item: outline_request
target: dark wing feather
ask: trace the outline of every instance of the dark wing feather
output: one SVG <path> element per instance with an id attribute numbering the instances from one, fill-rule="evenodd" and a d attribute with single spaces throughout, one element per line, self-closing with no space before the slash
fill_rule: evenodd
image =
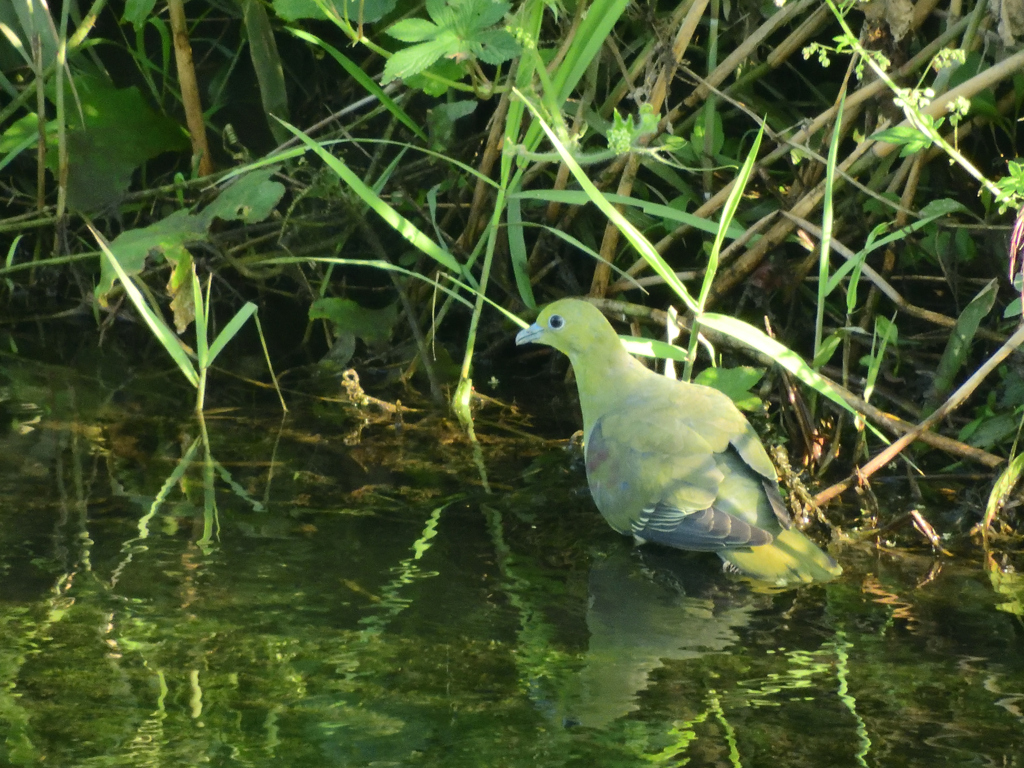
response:
<path id="1" fill-rule="evenodd" d="M 687 550 L 702 551 L 711 551 L 769 544 L 774 540 L 772 534 L 759 527 L 753 526 L 726 512 L 710 507 L 702 511 L 688 512 L 660 503 L 652 507 L 645 508 L 640 516 L 632 525 L 632 533 L 639 540 Z"/>
<path id="2" fill-rule="evenodd" d="M 767 498 L 771 506 L 773 513 L 783 529 L 788 529 L 792 527 L 792 519 L 778 488 L 778 486 L 773 480 L 763 479 L 762 484 Z"/>

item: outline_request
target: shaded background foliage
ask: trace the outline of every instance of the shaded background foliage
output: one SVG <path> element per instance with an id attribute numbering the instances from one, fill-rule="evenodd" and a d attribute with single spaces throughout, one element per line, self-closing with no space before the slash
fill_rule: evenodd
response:
<path id="1" fill-rule="evenodd" d="M 286 388 L 323 392 L 353 363 L 370 389 L 399 381 L 468 413 L 473 390 L 507 395 L 510 324 L 482 298 L 518 315 L 562 294 L 588 294 L 640 336 L 659 339 L 680 291 L 624 240 L 540 129 L 543 122 L 676 275 L 704 298 L 679 324 L 701 323 L 719 364 L 752 362 L 704 313 L 709 308 L 746 320 L 735 334 L 758 347 L 762 327 L 848 391 L 852 409 L 897 436 L 938 409 L 943 425 L 912 458 L 925 469 L 984 482 L 1011 456 L 1024 404 L 1019 363 L 1011 356 L 967 391 L 976 393 L 965 410 L 940 410 L 948 397 L 1012 333 L 1019 311 L 1007 263 L 1012 217 L 1024 182 L 1018 146 L 1024 89 L 1018 5 L 884 0 L 840 7 L 816 2 L 546 3 L 295 0 L 75 6 L 16 0 L 2 8 L 0 150 L 5 197 L 3 295 L 8 342 L 16 348 L 28 320 L 67 324 L 119 344 L 141 341 L 140 305 L 127 302 L 114 262 L 138 285 L 153 317 L 165 316 L 164 347 L 178 345 L 171 324 L 207 370 L 191 327 L 205 291 L 211 338 L 240 307 L 255 309 Z M 759 388 L 762 398 L 781 391 L 778 432 L 797 468 L 850 470 L 882 445 L 863 425 L 773 373 Z M 765 136 L 719 254 L 709 237 L 760 128 Z M 248 325 L 226 369 L 266 383 L 256 328 Z M 865 500 L 865 527 L 925 521 L 907 516 L 878 520 Z M 1017 526 L 1012 512 L 992 503 L 985 521 Z M 910 478 L 909 506 L 917 509 L 931 494 Z M 942 531 L 968 531 L 982 516 L 978 509 Z M 110 246 L 105 257 L 84 225 L 95 221 Z M 316 158 L 289 126 L 297 126 L 321 143 Z M 1010 463 L 1001 500 L 1008 501 L 1019 468 Z"/>

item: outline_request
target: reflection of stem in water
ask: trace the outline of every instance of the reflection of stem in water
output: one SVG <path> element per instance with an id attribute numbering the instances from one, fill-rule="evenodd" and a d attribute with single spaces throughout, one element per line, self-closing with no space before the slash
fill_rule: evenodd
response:
<path id="1" fill-rule="evenodd" d="M 471 444 L 472 456 L 473 461 L 477 468 L 484 491 L 489 494 L 491 493 L 485 464 L 484 462 L 482 449 L 476 437 L 471 423 L 469 429 L 469 435 Z"/>
<path id="2" fill-rule="evenodd" d="M 742 764 L 740 757 L 734 729 L 728 721 L 722 708 L 721 703 L 714 690 L 709 690 L 708 693 L 710 700 L 711 711 L 713 711 L 724 732 L 725 741 L 729 748 L 729 760 L 733 768 L 741 768 Z"/>
<path id="3" fill-rule="evenodd" d="M 203 694 L 199 679 L 199 669 L 194 669 L 189 671 L 189 679 L 191 692 L 190 701 L 190 714 L 193 719 L 197 719 L 201 717 L 203 709 L 202 701 Z"/>
<path id="4" fill-rule="evenodd" d="M 196 451 L 200 444 L 202 438 L 196 437 L 183 457 L 179 461 L 172 472 L 167 478 L 155 497 L 147 513 L 141 517 L 138 523 L 138 536 L 127 541 L 121 546 L 121 551 L 125 556 L 112 573 L 110 581 L 111 587 L 115 586 L 124 570 L 132 560 L 134 553 L 145 548 L 136 546 L 137 542 L 146 540 L 149 536 L 149 524 L 167 498 L 172 489 L 177 485 L 191 464 Z"/>
<path id="5" fill-rule="evenodd" d="M 61 433 L 56 459 L 55 475 L 60 501 L 60 513 L 55 531 L 55 555 L 61 562 L 70 580 L 74 572 L 91 570 L 90 552 L 93 542 L 88 531 L 88 508 L 81 459 L 81 450 L 78 430 L 73 428 Z M 61 460 L 67 447 L 67 438 L 70 434 L 70 451 L 72 462 L 71 466 L 74 489 L 74 500 L 70 504 L 64 481 L 64 468 Z M 66 545 L 67 534 L 66 530 L 71 518 L 70 514 L 71 508 L 78 512 L 78 529 L 74 536 L 74 552 L 70 551 Z"/>
<path id="6" fill-rule="evenodd" d="M 424 571 L 417 563 L 432 546 L 432 540 L 437 534 L 437 527 L 442 511 L 457 499 L 434 509 L 427 521 L 420 536 L 412 545 L 413 552 L 412 556 L 404 559 L 389 570 L 395 577 L 382 589 L 380 601 L 374 606 L 379 612 L 361 619 L 359 623 L 363 625 L 362 636 L 364 640 L 380 634 L 391 621 L 411 604 L 411 600 L 400 595 L 401 588 L 420 579 L 429 578 L 439 574 L 435 571 Z"/>
<path id="7" fill-rule="evenodd" d="M 258 511 L 266 510 L 269 505 L 272 484 L 276 459 L 276 455 L 287 417 L 287 415 L 283 413 L 281 420 L 275 439 L 273 446 L 268 469 L 264 494 L 262 503 L 263 509 Z"/>
<path id="8" fill-rule="evenodd" d="M 164 764 L 162 748 L 166 742 L 166 738 L 164 734 L 164 722 L 166 718 L 165 701 L 168 691 L 166 680 L 163 671 L 158 669 L 156 672 L 159 689 L 156 710 L 139 725 L 135 736 L 127 745 L 126 751 L 130 757 L 130 764 L 141 766 L 159 766 Z M 143 663 L 148 667 L 148 662 Z"/>
<path id="9" fill-rule="evenodd" d="M 518 643 L 515 658 L 524 687 L 536 704 L 542 704 L 546 698 L 541 690 L 541 682 L 553 676 L 558 668 L 557 655 L 552 643 L 554 632 L 550 623 L 545 620 L 541 611 L 533 606 L 526 595 L 530 586 L 530 582 L 517 573 L 515 558 L 504 539 L 501 514 L 497 509 L 487 506 L 482 506 L 490 533 L 496 562 L 503 577 L 502 587 L 510 603 L 518 612 L 521 627 L 518 633 Z M 559 686 L 555 679 L 556 689 L 565 689 L 564 685 Z"/>
<path id="10" fill-rule="evenodd" d="M 854 717 L 856 725 L 855 729 L 860 743 L 860 748 L 855 756 L 858 764 L 867 768 L 866 757 L 871 748 L 871 741 L 864 722 L 856 710 L 856 700 L 849 692 L 849 651 L 852 646 L 847 640 L 845 630 L 836 630 L 833 645 L 836 658 L 836 676 L 839 683 L 838 697 Z"/>
<path id="11" fill-rule="evenodd" d="M 645 760 L 654 765 L 668 764 L 674 766 L 680 766 L 685 764 L 687 760 L 681 759 L 681 755 L 687 750 L 691 742 L 696 740 L 695 726 L 705 722 L 711 710 L 706 711 L 687 721 L 675 722 L 666 734 L 672 741 L 658 753 L 645 755 Z"/>
<path id="12" fill-rule="evenodd" d="M 204 452 L 203 476 L 204 506 L 203 535 L 196 543 L 204 555 L 210 555 L 213 550 L 212 542 L 215 534 L 219 534 L 219 525 L 217 517 L 216 492 L 214 483 L 215 475 L 215 462 L 212 456 L 205 420 L 200 410 L 197 415 L 200 426 Z"/>
<path id="13" fill-rule="evenodd" d="M 264 729 L 266 736 L 264 748 L 267 753 L 273 755 L 274 751 L 280 744 L 278 720 L 280 712 L 286 710 L 282 705 L 274 705 L 268 712 L 264 722 Z"/>

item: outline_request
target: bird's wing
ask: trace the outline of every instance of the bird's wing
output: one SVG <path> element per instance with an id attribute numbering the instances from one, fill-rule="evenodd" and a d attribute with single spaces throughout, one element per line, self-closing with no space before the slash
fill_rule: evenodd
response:
<path id="1" fill-rule="evenodd" d="M 783 530 L 792 527 L 791 517 L 779 492 L 775 468 L 755 430 L 725 394 L 711 387 L 664 380 L 674 385 L 663 389 L 659 396 L 666 397 L 674 404 L 677 418 L 702 436 L 713 448 L 720 468 L 730 477 L 752 479 L 756 475 L 761 481 L 755 490 L 726 491 L 724 495 L 748 500 L 747 506 L 740 510 L 728 509 L 750 523 L 758 523 L 774 530 L 774 522 L 767 518 L 773 516 Z M 758 514 L 754 515 L 753 498 L 763 494 L 769 506 L 759 505 Z M 766 510 L 771 514 L 767 517 L 763 514 Z M 753 486 L 748 480 L 747 487 Z"/>
<path id="2" fill-rule="evenodd" d="M 714 506 L 698 512 L 681 510 L 666 504 L 657 504 L 642 511 L 641 515 L 632 525 L 633 535 L 640 541 L 651 542 L 687 550 L 711 551 L 769 544 L 774 539 L 770 533 Z"/>
<path id="3" fill-rule="evenodd" d="M 643 540 L 685 549 L 714 550 L 769 543 L 773 535 L 758 526 L 758 508 L 763 505 L 761 483 L 739 460 L 724 462 L 704 437 L 679 416 L 679 409 L 672 404 L 668 407 L 622 408 L 597 420 L 586 442 L 588 480 L 595 503 L 614 528 Z M 736 504 L 723 503 L 721 493 L 724 488 L 741 496 Z M 748 506 L 750 512 L 734 512 Z M 731 452 L 727 438 L 724 450 Z"/>

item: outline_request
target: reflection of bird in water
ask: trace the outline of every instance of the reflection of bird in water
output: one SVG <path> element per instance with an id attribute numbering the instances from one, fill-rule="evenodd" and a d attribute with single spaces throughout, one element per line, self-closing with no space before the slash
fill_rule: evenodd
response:
<path id="1" fill-rule="evenodd" d="M 749 623 L 755 597 L 719 573 L 709 572 L 705 558 L 688 558 L 671 551 L 632 551 L 617 549 L 608 556 L 596 556 L 589 574 L 589 602 L 586 619 L 590 637 L 582 668 L 568 700 L 566 723 L 600 728 L 638 708 L 636 695 L 647 687 L 649 674 L 666 660 L 684 660 L 728 648 L 739 639 L 734 629 Z"/>

